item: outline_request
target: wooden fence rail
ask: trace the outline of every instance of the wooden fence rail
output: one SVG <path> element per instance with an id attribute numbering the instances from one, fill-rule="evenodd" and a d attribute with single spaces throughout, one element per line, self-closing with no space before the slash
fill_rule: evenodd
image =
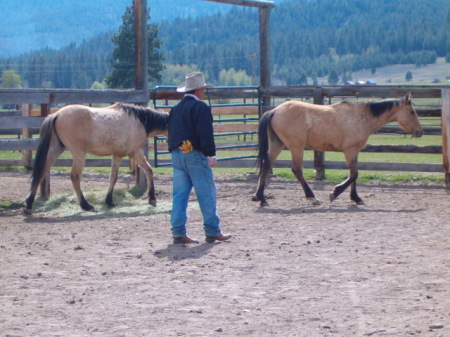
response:
<path id="1" fill-rule="evenodd" d="M 144 98 L 143 93 L 137 90 L 127 90 L 123 91 L 115 90 L 104 91 L 92 90 L 62 90 L 48 89 L 24 90 L 0 89 L 0 104 L 15 104 L 26 103 L 29 115 L 30 104 L 37 104 L 40 108 L 41 116 L 19 116 L 15 113 L 7 117 L 0 117 L 0 135 L 22 130 L 22 139 L 2 138 L 0 142 L 0 151 L 29 151 L 37 149 L 38 138 L 30 138 L 32 133 L 36 134 L 51 106 L 55 104 L 90 103 L 112 103 L 117 101 L 130 102 L 143 102 L 152 97 L 152 92 Z M 277 100 L 302 99 L 308 98 L 319 104 L 326 100 L 349 97 L 378 99 L 400 97 L 411 91 L 414 98 L 427 98 L 440 99 L 443 95 L 448 95 L 449 89 L 439 87 L 379 86 L 338 86 L 322 87 L 301 86 L 297 87 L 270 87 L 263 93 L 272 98 L 273 102 Z M 443 125 L 446 129 L 434 126 L 424 126 L 426 135 L 442 134 L 445 152 L 443 146 L 421 147 L 408 145 L 404 146 L 384 146 L 367 145 L 363 152 L 427 153 L 443 153 L 444 158 L 448 153 L 448 139 L 444 139 L 448 132 L 448 121 L 442 118 Z M 442 172 L 442 165 L 436 164 L 378 163 L 367 163 L 361 162 L 358 168 L 362 170 L 377 170 L 427 172 Z M 223 91 L 211 91 L 210 96 L 211 100 L 226 99 L 254 99 L 254 93 L 250 94 L 243 89 L 235 92 Z M 219 124 L 215 126 L 215 132 L 239 132 L 256 131 L 257 124 Z M 319 156 L 319 160 L 305 162 L 305 168 L 338 169 L 346 169 L 346 164 L 342 162 L 321 162 Z M 228 113 L 217 107 L 213 109 L 213 115 L 218 116 L 224 116 L 228 114 L 243 114 L 254 115 L 257 107 L 244 107 L 240 106 Z M 254 167 L 254 160 L 243 159 L 232 161 L 223 161 L 219 164 L 223 167 Z M 28 164 L 16 159 L 6 160 L 0 160 L 0 166 L 32 166 L 33 162 L 30 156 Z M 110 166 L 110 159 L 86 159 L 86 166 Z M 174 100 L 180 99 L 180 94 L 171 92 L 157 92 L 158 99 Z M 399 127 L 389 125 L 382 128 L 379 132 L 386 133 L 402 133 Z M 71 159 L 58 159 L 56 166 L 71 166 Z M 275 167 L 290 167 L 290 161 L 277 161 Z M 426 110 L 425 116 L 435 116 L 439 114 L 439 108 L 432 111 Z M 450 109 L 448 105 L 443 99 L 443 109 Z M 270 106 L 262 107 L 262 111 L 270 110 Z M 125 166 L 129 164 L 125 159 L 121 165 Z M 448 176 L 450 172 L 446 172 L 446 182 L 450 180 Z"/>

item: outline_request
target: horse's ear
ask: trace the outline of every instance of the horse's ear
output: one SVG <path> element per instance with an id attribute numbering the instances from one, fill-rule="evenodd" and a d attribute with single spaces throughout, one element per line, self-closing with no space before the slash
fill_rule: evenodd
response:
<path id="1" fill-rule="evenodd" d="M 409 92 L 405 95 L 404 100 L 404 102 L 409 105 L 412 105 L 412 94 L 413 93 Z"/>

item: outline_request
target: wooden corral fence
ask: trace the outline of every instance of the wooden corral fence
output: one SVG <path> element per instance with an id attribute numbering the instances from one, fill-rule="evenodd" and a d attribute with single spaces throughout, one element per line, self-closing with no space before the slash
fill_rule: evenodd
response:
<path id="1" fill-rule="evenodd" d="M 135 90 L 70 90 L 60 89 L 56 90 L 36 89 L 0 89 L 0 107 L 3 105 L 15 105 L 20 110 L 4 112 L 0 116 L 0 135 L 3 136 L 0 140 L 0 151 L 23 151 L 22 159 L 0 159 L 0 166 L 16 166 L 33 167 L 33 161 L 31 157 L 32 150 L 36 150 L 39 140 L 31 135 L 36 135 L 43 121 L 48 114 L 57 110 L 61 107 L 68 104 L 94 104 L 111 103 L 119 101 L 124 102 L 148 102 L 148 96 L 141 91 Z M 107 161 L 112 162 L 104 159 L 100 162 L 88 161 L 86 166 L 108 166 Z M 71 166 L 71 160 L 66 160 L 62 159 L 57 161 L 57 166 Z M 5 137 L 13 135 L 16 137 Z"/>
<path id="2" fill-rule="evenodd" d="M 442 99 L 442 108 L 438 107 L 432 111 L 418 111 L 420 116 L 442 116 L 442 127 L 424 127 L 425 135 L 442 134 L 443 146 L 432 146 L 422 147 L 409 145 L 405 146 L 384 146 L 367 145 L 363 152 L 415 153 L 443 153 L 443 164 L 371 163 L 359 162 L 359 170 L 372 170 L 424 172 L 444 172 L 447 186 L 450 190 L 449 148 L 450 88 L 405 86 L 406 87 L 388 86 L 342 86 L 324 87 L 303 86 L 301 87 L 269 87 L 263 94 L 271 97 L 271 104 L 276 105 L 286 100 L 295 99 L 308 100 L 317 104 L 324 104 L 342 99 L 367 99 L 376 100 L 386 98 L 398 98 L 411 91 L 415 99 L 424 98 Z M 4 135 L 0 141 L 0 151 L 22 151 L 22 159 L 0 159 L 0 166 L 33 166 L 32 151 L 37 148 L 38 139 L 30 136 L 36 133 L 46 115 L 53 110 L 53 106 L 85 102 L 95 104 L 103 103 L 109 104 L 117 101 L 130 102 L 147 102 L 149 97 L 142 97 L 141 91 L 117 91 L 107 94 L 103 91 L 45 90 L 30 90 L 28 95 L 24 90 L 17 91 L 6 89 L 0 91 L 0 104 L 21 104 L 21 110 L 9 116 L 0 116 L 0 134 Z M 255 134 L 257 129 L 257 122 L 249 122 L 232 117 L 237 115 L 257 118 L 261 110 L 266 111 L 273 106 L 260 107 L 252 105 L 256 98 L 254 93 L 243 90 L 213 90 L 209 93 L 214 117 L 219 119 L 214 128 L 216 133 L 241 133 Z M 316 151 L 314 161 L 305 161 L 305 167 L 316 169 L 318 179 L 323 178 L 326 169 L 347 169 L 345 162 L 337 162 L 325 161 L 322 153 Z M 236 143 L 225 143 L 217 142 L 218 147 L 235 151 L 241 148 L 242 143 L 250 144 L 244 150 L 256 150 L 256 138 L 249 138 Z M 254 159 L 227 159 L 220 162 L 220 167 L 254 167 Z M 169 92 L 158 92 L 157 100 L 163 100 L 162 105 L 170 106 L 170 101 L 176 101 L 181 98 L 180 93 Z M 86 167 L 110 167 L 111 159 L 86 159 Z M 403 133 L 399 127 L 390 125 L 380 130 L 384 133 Z M 71 166 L 71 159 L 58 159 L 56 166 Z M 275 167 L 290 167 L 290 161 L 277 160 Z M 34 114 L 31 104 L 39 109 L 39 116 L 29 116 Z M 125 159 L 121 165 L 130 165 Z M 240 99 L 241 103 L 230 103 Z M 223 122 L 227 119 L 233 122 Z M 154 160 L 150 160 L 154 166 Z"/>
<path id="3" fill-rule="evenodd" d="M 271 97 L 271 106 L 260 107 L 263 112 L 284 101 L 293 99 L 306 100 L 319 104 L 330 104 L 342 99 L 359 99 L 374 100 L 403 97 L 406 93 L 411 91 L 415 99 L 433 99 L 439 103 L 433 106 L 424 108 L 416 106 L 419 116 L 424 117 L 441 117 L 441 110 L 450 111 L 450 107 L 446 107 L 444 98 L 440 106 L 441 97 L 445 96 L 449 89 L 439 87 L 395 86 L 344 86 L 322 87 L 301 86 L 297 87 L 271 87 L 259 94 Z M 395 163 L 388 163 L 360 162 L 358 166 L 359 170 L 421 172 L 443 172 L 443 165 L 439 164 Z M 429 146 L 403 145 L 372 145 L 368 144 L 361 152 L 398 153 L 443 154 L 444 167 L 448 155 L 441 145 Z M 324 154 L 320 152 L 314 152 L 314 161 L 305 161 L 304 167 L 316 169 L 316 179 L 324 179 L 325 169 L 347 169 L 346 162 L 325 161 Z M 230 109 L 228 114 L 244 114 L 243 109 L 247 109 L 246 114 L 250 115 L 260 113 L 253 107 L 216 107 L 211 103 L 214 116 L 223 115 L 225 109 Z M 157 97 L 152 98 L 162 101 L 161 106 L 170 106 L 172 100 L 179 100 L 181 96 L 170 91 L 156 93 Z M 222 158 L 221 167 L 254 167 L 254 160 L 229 160 Z M 216 122 L 215 129 L 216 133 L 232 131 L 228 127 L 233 127 L 237 131 L 256 131 L 256 124 L 241 125 L 240 129 L 237 125 L 227 125 L 226 129 Z M 230 92 L 222 91 L 213 91 L 209 94 L 211 100 L 220 102 L 222 100 L 232 99 Z M 445 135 L 440 126 L 423 124 L 425 135 Z M 398 125 L 387 125 L 379 130 L 379 133 L 388 134 L 404 134 Z M 274 167 L 290 167 L 290 160 L 277 160 Z M 444 170 L 446 177 L 446 185 L 450 187 L 448 168 Z M 250 96 L 243 91 L 240 98 L 250 100 Z M 219 149 L 223 146 L 226 150 L 227 145 L 235 146 L 235 144 L 218 144 Z M 164 152 L 164 146 L 154 146 Z M 446 123 L 442 114 L 442 125 Z M 162 160 L 163 166 L 167 161 Z M 233 150 L 240 150 L 238 146 Z M 256 146 L 250 148 L 256 150 Z M 448 141 L 443 139 L 444 144 Z"/>

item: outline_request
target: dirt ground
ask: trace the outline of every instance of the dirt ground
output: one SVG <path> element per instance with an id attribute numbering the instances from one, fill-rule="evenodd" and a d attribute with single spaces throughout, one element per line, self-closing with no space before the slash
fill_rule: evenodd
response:
<path id="1" fill-rule="evenodd" d="M 53 215 L 38 207 L 32 217 L 26 217 L 20 209 L 0 208 L 0 337 L 35 336 L 103 336 L 107 337 L 166 336 L 343 336 L 450 336 L 450 197 L 441 185 L 425 187 L 397 185 L 359 184 L 359 191 L 367 206 L 352 206 L 347 192 L 331 204 L 327 201 L 332 185 L 318 182 L 310 183 L 323 205 L 310 207 L 296 182 L 272 178 L 265 192 L 271 196 L 270 206 L 263 209 L 250 200 L 256 186 L 255 177 L 217 176 L 219 212 L 224 232 L 234 234 L 229 242 L 210 244 L 204 242 L 201 216 L 193 195 L 189 213 L 189 235 L 201 240 L 199 245 L 172 246 L 169 225 L 171 194 L 171 176 L 158 175 L 155 180 L 159 205 L 143 214 L 122 212 L 111 214 L 78 211 L 64 216 Z M 0 171 L 0 201 L 24 201 L 29 182 L 27 173 Z M 53 174 L 51 180 L 52 196 L 73 192 L 68 174 Z M 107 190 L 107 176 L 84 173 L 83 186 L 85 190 L 97 187 Z M 133 185 L 133 176 L 120 177 L 117 189 L 125 189 Z"/>

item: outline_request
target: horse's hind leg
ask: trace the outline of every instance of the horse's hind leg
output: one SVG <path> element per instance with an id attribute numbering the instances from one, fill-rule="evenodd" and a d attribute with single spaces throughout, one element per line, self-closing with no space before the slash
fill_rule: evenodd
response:
<path id="1" fill-rule="evenodd" d="M 47 157 L 44 168 L 40 173 L 40 177 L 34 181 L 29 193 L 26 199 L 26 206 L 25 213 L 30 214 L 32 213 L 32 208 L 39 185 L 50 170 L 51 167 L 58 157 L 62 154 L 64 150 L 64 146 L 63 146 L 57 141 L 52 143 L 47 154 Z"/>
<path id="2" fill-rule="evenodd" d="M 269 205 L 265 197 L 264 192 L 267 175 L 270 169 L 270 168 L 264 167 L 260 170 L 258 177 L 257 191 L 256 192 L 254 196 L 252 197 L 252 201 L 260 201 L 260 207 L 268 206 Z"/>
<path id="3" fill-rule="evenodd" d="M 83 210 L 88 211 L 94 210 L 94 207 L 88 203 L 83 194 L 81 188 L 81 177 L 85 162 L 85 153 L 73 153 L 72 151 L 73 161 L 71 175 L 71 180 L 79 202 L 80 206 Z"/>
<path id="4" fill-rule="evenodd" d="M 153 177 L 153 171 L 151 165 L 150 165 L 141 150 L 132 157 L 135 161 L 144 171 L 146 175 L 148 182 L 149 187 L 148 190 L 149 205 L 156 206 L 156 200 L 154 184 Z"/>
<path id="5" fill-rule="evenodd" d="M 358 205 L 365 205 L 365 202 L 361 199 L 357 193 L 356 186 L 356 178 L 351 185 L 351 194 L 350 192 L 351 200 L 353 201 Z"/>
<path id="6" fill-rule="evenodd" d="M 122 157 L 113 156 L 110 177 L 110 181 L 108 191 L 106 197 L 105 202 L 108 207 L 114 207 L 115 205 L 113 201 L 113 193 L 114 187 L 118 179 L 118 173 Z"/>
<path id="7" fill-rule="evenodd" d="M 258 180 L 257 190 L 255 194 L 252 198 L 252 201 L 260 201 L 260 207 L 268 206 L 269 205 L 264 194 L 265 185 L 267 176 L 275 161 L 278 156 L 283 149 L 285 145 L 278 140 L 279 139 L 272 138 L 270 142 L 268 153 L 268 157 L 269 165 L 265 165 L 261 168 L 259 173 Z"/>
<path id="8" fill-rule="evenodd" d="M 305 196 L 309 202 L 313 205 L 320 205 L 321 203 L 315 196 L 314 192 L 313 192 L 304 178 L 303 171 L 303 160 L 304 148 L 300 146 L 300 150 L 295 151 L 291 149 L 292 161 L 292 170 L 294 174 L 304 190 Z"/>

